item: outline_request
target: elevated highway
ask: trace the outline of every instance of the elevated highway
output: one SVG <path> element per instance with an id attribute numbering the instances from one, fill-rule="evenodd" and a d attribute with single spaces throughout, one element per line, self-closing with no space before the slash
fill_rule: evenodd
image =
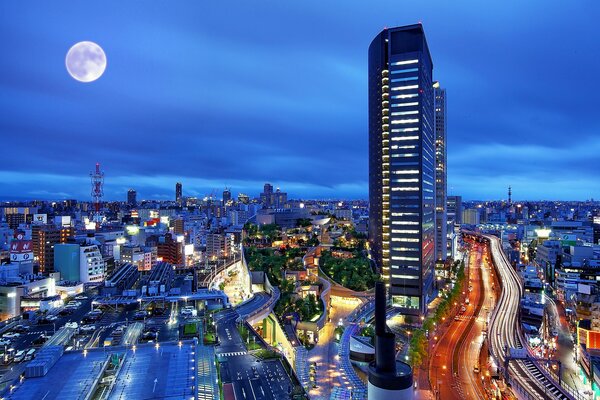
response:
<path id="1" fill-rule="evenodd" d="M 490 319 L 489 328 L 489 343 L 492 356 L 499 371 L 503 372 L 508 382 L 522 398 L 539 398 L 565 400 L 572 400 L 578 398 L 576 394 L 568 393 L 566 389 L 560 386 L 543 368 L 539 367 L 535 361 L 529 360 L 514 360 L 509 362 L 507 371 L 503 369 L 510 349 L 526 349 L 526 342 L 520 326 L 519 318 L 520 302 L 523 292 L 523 288 L 520 277 L 511 264 L 502 249 L 499 238 L 491 235 L 479 235 L 487 240 L 494 265 L 496 269 L 502 289 L 500 297 Z"/>

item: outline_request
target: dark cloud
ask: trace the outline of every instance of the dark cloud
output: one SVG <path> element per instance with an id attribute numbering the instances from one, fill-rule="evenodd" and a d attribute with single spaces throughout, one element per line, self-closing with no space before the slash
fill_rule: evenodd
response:
<path id="1" fill-rule="evenodd" d="M 272 181 L 295 196 L 322 197 L 367 197 L 367 49 L 372 37 L 384 27 L 423 21 L 434 60 L 435 75 L 448 90 L 449 124 L 449 186 L 466 198 L 501 198 L 510 183 L 521 198 L 576 198 L 599 197 L 597 179 L 600 144 L 595 138 L 599 129 L 593 83 L 600 68 L 600 46 L 593 34 L 599 7 L 592 1 L 570 4 L 554 2 L 442 2 L 412 3 L 392 1 L 362 2 L 286 2 L 272 1 L 195 2 L 104 2 L 91 4 L 64 2 L 0 3 L 0 131 L 3 151 L 1 197 L 88 197 L 88 172 L 98 160 L 107 172 L 106 193 L 108 198 L 123 198 L 128 187 L 135 187 L 143 198 L 159 198 L 172 195 L 174 181 L 183 181 L 189 194 L 202 195 L 226 186 L 255 195 L 265 181 Z M 70 79 L 64 67 L 64 56 L 71 45 L 85 39 L 99 43 L 107 54 L 108 66 L 103 78 L 86 85 Z"/>

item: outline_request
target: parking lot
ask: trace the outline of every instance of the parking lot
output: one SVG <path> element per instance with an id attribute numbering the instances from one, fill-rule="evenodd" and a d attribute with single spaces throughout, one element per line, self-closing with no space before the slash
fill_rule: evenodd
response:
<path id="1" fill-rule="evenodd" d="M 29 318 L 13 322 L 0 336 L 0 385 L 17 377 L 24 369 L 26 362 L 34 357 L 36 351 L 63 327 L 72 329 L 75 333 L 72 337 L 68 335 L 56 335 L 52 340 L 60 340 L 66 351 L 120 344 L 122 338 L 128 326 L 136 322 L 144 324 L 139 336 L 139 342 L 173 341 L 179 339 L 179 325 L 189 319 L 196 318 L 197 312 L 192 301 L 180 307 L 175 303 L 135 303 L 124 305 L 100 305 L 97 299 L 97 294 L 92 290 L 66 300 L 64 307 L 48 313 L 30 313 Z M 62 336 L 70 338 L 64 344 L 61 340 Z"/>

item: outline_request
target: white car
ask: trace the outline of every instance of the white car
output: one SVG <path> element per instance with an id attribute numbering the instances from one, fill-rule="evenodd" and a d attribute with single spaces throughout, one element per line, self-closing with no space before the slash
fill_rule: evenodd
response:
<path id="1" fill-rule="evenodd" d="M 84 295 L 78 295 L 80 296 L 76 296 L 75 299 L 78 300 L 84 300 L 88 299 L 88 297 Z"/>
<path id="2" fill-rule="evenodd" d="M 10 332 L 3 335 L 3 338 L 16 338 L 20 336 L 20 334 L 15 332 Z"/>
<path id="3" fill-rule="evenodd" d="M 0 346 L 9 346 L 11 343 L 11 341 L 7 339 L 0 339 Z"/>
<path id="4" fill-rule="evenodd" d="M 84 332 L 92 332 L 96 330 L 96 326 L 94 325 L 82 325 L 80 328 L 81 331 Z"/>
<path id="5" fill-rule="evenodd" d="M 66 329 L 67 328 L 77 329 L 79 325 L 78 324 L 77 322 L 67 322 L 65 325 Z"/>

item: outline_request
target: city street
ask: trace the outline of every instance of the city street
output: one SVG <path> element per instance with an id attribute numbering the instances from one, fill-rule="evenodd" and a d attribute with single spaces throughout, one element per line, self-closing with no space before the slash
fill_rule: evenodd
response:
<path id="1" fill-rule="evenodd" d="M 479 318 L 485 295 L 481 276 L 482 254 L 482 247 L 474 245 L 469 255 L 468 264 L 467 286 L 471 287 L 472 291 L 465 287 L 465 295 L 469 300 L 469 304 L 463 303 L 465 310 L 462 314 L 456 316 L 450 323 L 449 327 L 438 337 L 438 331 L 433 333 L 433 341 L 435 345 L 429 361 L 429 378 L 433 388 L 439 398 L 445 399 L 482 398 L 479 387 L 474 379 L 474 369 L 478 362 L 478 356 L 480 343 L 476 342 L 475 338 L 481 335 L 481 326 L 475 325 L 475 320 Z M 462 303 L 458 305 L 459 310 L 463 307 Z"/>

